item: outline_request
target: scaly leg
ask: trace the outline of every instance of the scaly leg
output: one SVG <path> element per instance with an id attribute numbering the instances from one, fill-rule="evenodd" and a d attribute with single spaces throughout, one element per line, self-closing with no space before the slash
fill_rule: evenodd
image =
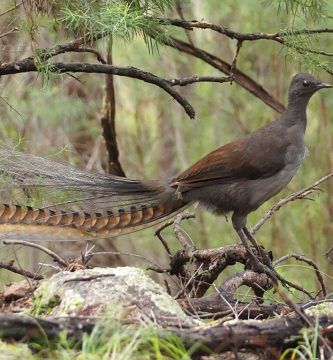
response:
<path id="1" fill-rule="evenodd" d="M 260 255 L 261 259 L 264 263 L 266 265 L 273 270 L 273 268 L 271 260 L 267 255 L 265 252 L 257 242 L 254 237 L 246 226 L 245 225 L 243 229 L 245 234 L 248 239 L 257 250 L 258 254 Z"/>
<path id="2" fill-rule="evenodd" d="M 248 243 L 248 240 L 252 242 L 257 249 L 258 246 L 259 255 L 261 252 L 258 245 L 253 237 L 248 238 L 245 233 L 244 230 L 246 223 L 246 216 L 241 215 L 233 213 L 232 220 L 233 226 L 239 237 L 249 256 L 249 259 L 255 271 L 266 273 L 274 282 L 277 282 L 277 277 L 275 272 L 273 268 L 266 265 L 259 261 L 252 251 Z"/>

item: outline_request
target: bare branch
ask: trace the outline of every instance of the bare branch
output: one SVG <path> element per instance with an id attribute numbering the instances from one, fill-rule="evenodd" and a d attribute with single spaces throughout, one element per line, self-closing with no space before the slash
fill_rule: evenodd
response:
<path id="1" fill-rule="evenodd" d="M 311 185 L 286 197 L 277 202 L 269 211 L 264 214 L 264 215 L 259 221 L 251 230 L 251 233 L 254 234 L 262 227 L 264 223 L 270 219 L 281 207 L 293 201 L 307 198 L 307 196 L 315 191 L 321 190 L 317 188 L 318 185 L 325 181 L 329 179 L 333 176 L 333 172 L 321 178 L 317 181 Z"/>
<path id="2" fill-rule="evenodd" d="M 22 275 L 22 276 L 37 280 L 42 280 L 44 277 L 42 275 L 35 273 L 19 268 L 14 265 L 14 260 L 10 260 L 12 261 L 2 262 L 0 262 L 0 268 L 2 268 L 15 273 Z"/>
<path id="3" fill-rule="evenodd" d="M 69 264 L 57 254 L 49 249 L 39 244 L 34 243 L 21 240 L 5 240 L 2 242 L 6 245 L 21 245 L 35 248 L 42 251 L 48 255 L 56 262 L 60 265 L 64 267 L 68 267 Z"/>
<path id="4" fill-rule="evenodd" d="M 333 29 L 329 28 L 319 29 L 303 29 L 290 31 L 290 30 L 273 33 L 265 33 L 261 32 L 249 33 L 242 33 L 234 31 L 226 27 L 206 22 L 198 21 L 194 20 L 190 21 L 187 21 L 183 19 L 167 19 L 159 18 L 160 23 L 166 25 L 170 25 L 183 28 L 187 30 L 193 30 L 194 28 L 203 29 L 209 29 L 213 31 L 217 32 L 230 38 L 231 39 L 235 39 L 239 41 L 247 41 L 266 40 L 275 41 L 282 44 L 284 43 L 283 37 L 287 35 L 290 36 L 296 36 L 304 34 L 310 35 L 328 33 L 333 33 Z"/>
<path id="5" fill-rule="evenodd" d="M 191 239 L 187 236 L 184 233 L 180 226 L 181 221 L 187 218 L 191 218 L 192 214 L 188 214 L 184 213 L 186 214 L 178 214 L 174 220 L 173 225 L 174 234 L 180 243 L 187 254 L 191 256 L 192 254 L 196 249 Z"/>
<path id="6" fill-rule="evenodd" d="M 233 76 L 223 77 L 222 77 L 202 76 L 192 76 L 194 77 L 190 77 L 175 79 L 171 79 L 167 80 L 174 86 L 176 85 L 179 86 L 187 86 L 187 85 L 199 82 L 215 82 L 219 83 L 230 82 L 233 80 Z"/>
<path id="7" fill-rule="evenodd" d="M 1 17 L 16 9 L 22 5 L 23 3 L 23 1 L 22 1 L 18 3 L 12 7 L 0 14 L 0 18 Z"/>
<path id="8" fill-rule="evenodd" d="M 0 39 L 9 35 L 13 33 L 14 32 L 18 31 L 18 29 L 19 28 L 15 27 L 10 30 L 4 33 L 1 33 L 0 35 Z"/>
<path id="9" fill-rule="evenodd" d="M 304 256 L 295 253 L 291 253 L 284 256 L 273 262 L 274 267 L 284 261 L 291 258 L 295 258 L 295 259 L 306 263 L 315 269 L 315 272 L 319 282 L 320 283 L 322 292 L 325 297 L 327 295 L 327 291 L 324 282 L 323 278 L 321 274 L 318 266 L 315 262 L 310 259 L 309 259 Z"/>
<path id="10" fill-rule="evenodd" d="M 92 73 L 99 73 L 110 74 L 138 79 L 148 83 L 156 85 L 161 88 L 174 98 L 184 109 L 188 115 L 192 120 L 195 116 L 195 112 L 193 108 L 186 99 L 185 99 L 175 90 L 173 88 L 172 84 L 167 80 L 159 77 L 153 74 L 134 67 L 121 67 L 112 65 L 102 64 L 76 63 L 68 63 L 59 62 L 55 63 L 48 63 L 48 71 L 56 73 L 69 73 L 73 72 Z M 0 65 L 0 75 L 8 75 L 27 72 L 38 71 L 33 58 L 26 58 L 16 62 Z"/>
<path id="11" fill-rule="evenodd" d="M 95 55 L 96 55 L 96 59 L 101 63 L 103 64 L 107 64 L 107 62 L 103 57 L 96 49 L 84 46 L 82 46 L 78 48 L 74 48 L 74 49 L 70 51 L 75 52 L 86 52 L 91 53 Z"/>
<path id="12" fill-rule="evenodd" d="M 235 82 L 241 86 L 252 94 L 260 99 L 266 104 L 275 110 L 281 113 L 285 111 L 285 106 L 270 94 L 259 84 L 250 77 L 238 69 L 232 69 L 232 65 L 220 58 L 214 55 L 181 40 L 171 37 L 161 40 L 164 44 L 202 60 L 210 65 L 214 68 L 230 76 L 232 75 Z"/>
<path id="13" fill-rule="evenodd" d="M 93 256 L 98 255 L 112 255 L 129 256 L 137 258 L 145 261 L 151 264 L 157 269 L 162 270 L 160 266 L 155 263 L 142 255 L 125 252 L 112 251 L 106 252 L 103 251 L 99 252 L 92 252 L 89 254 Z M 161 271 L 164 272 L 166 271 Z"/>

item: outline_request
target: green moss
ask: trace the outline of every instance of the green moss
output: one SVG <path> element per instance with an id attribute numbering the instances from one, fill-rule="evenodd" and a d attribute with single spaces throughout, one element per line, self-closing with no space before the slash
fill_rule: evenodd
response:
<path id="1" fill-rule="evenodd" d="M 33 304 L 33 306 L 30 311 L 30 314 L 34 316 L 47 315 L 59 304 L 61 300 L 59 296 L 57 295 L 52 296 L 48 301 L 48 302 L 44 303 L 44 298 L 43 294 L 40 294 L 35 297 Z"/>
<path id="2" fill-rule="evenodd" d="M 306 313 L 312 316 L 316 316 L 323 315 L 332 316 L 333 312 L 333 304 L 329 302 L 323 302 L 323 303 L 313 306 L 306 310 Z"/>

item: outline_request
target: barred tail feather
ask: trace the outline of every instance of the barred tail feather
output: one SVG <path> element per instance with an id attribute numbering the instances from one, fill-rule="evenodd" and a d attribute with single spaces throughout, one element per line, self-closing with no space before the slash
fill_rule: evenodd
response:
<path id="1" fill-rule="evenodd" d="M 2 185 L 0 189 L 0 238 L 11 238 L 45 240 L 90 239 L 98 237 L 109 238 L 139 230 L 153 225 L 173 216 L 184 209 L 189 204 L 178 198 L 175 189 L 171 187 L 167 181 L 151 180 L 143 181 L 119 177 L 108 174 L 98 174 L 85 171 L 66 164 L 4 148 L 0 146 L 0 181 Z M 36 209 L 28 206 L 13 205 L 31 203 L 37 199 Z"/>
<path id="2" fill-rule="evenodd" d="M 168 205 L 161 205 L 150 207 L 143 205 L 139 208 L 133 206 L 130 212 L 120 208 L 117 213 L 109 212 L 107 214 L 80 212 L 57 212 L 46 209 L 36 209 L 15 205 L 4 204 L 0 206 L 0 239 L 14 240 L 45 241 L 69 241 L 90 240 L 98 238 L 111 238 L 130 233 L 153 226 L 174 216 L 185 209 L 189 205 L 181 202 Z"/>

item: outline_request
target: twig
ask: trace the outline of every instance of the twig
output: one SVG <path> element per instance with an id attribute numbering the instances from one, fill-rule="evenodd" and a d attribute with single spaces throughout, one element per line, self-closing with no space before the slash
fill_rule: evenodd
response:
<path id="1" fill-rule="evenodd" d="M 170 249 L 167 243 L 162 236 L 160 232 L 162 231 L 159 228 L 155 233 L 154 235 L 158 237 L 158 238 L 161 242 L 166 251 L 169 256 L 170 258 L 172 254 Z"/>
<path id="2" fill-rule="evenodd" d="M 10 30 L 4 33 L 1 33 L 0 35 L 0 39 L 9 35 L 13 33 L 14 32 L 18 31 L 18 29 L 19 28 L 15 27 Z"/>
<path id="3" fill-rule="evenodd" d="M 295 253 L 291 253 L 284 256 L 280 258 L 273 262 L 274 267 L 284 261 L 291 258 L 295 258 L 295 259 L 306 263 L 314 268 L 318 280 L 321 286 L 321 289 L 324 297 L 327 295 L 327 291 L 324 282 L 323 278 L 321 274 L 318 266 L 315 262 L 310 259 L 309 259 L 304 256 Z"/>
<path id="4" fill-rule="evenodd" d="M 185 236 L 183 231 L 180 227 L 180 225 L 181 221 L 194 214 L 188 214 L 184 213 L 186 214 L 180 214 L 175 217 L 173 224 L 173 228 L 176 238 L 178 239 L 182 246 L 185 252 L 190 256 L 192 255 L 193 251 L 195 251 L 196 250 L 191 239 L 191 245 L 188 241 L 188 238 Z"/>
<path id="5" fill-rule="evenodd" d="M 98 274 L 94 275 L 81 277 L 71 278 L 64 281 L 64 283 L 73 282 L 85 281 L 89 281 L 97 279 L 104 277 L 111 277 L 116 275 L 114 274 Z"/>
<path id="6" fill-rule="evenodd" d="M 16 113 L 22 118 L 22 117 L 21 113 L 10 104 L 4 97 L 0 96 L 0 99 L 5 102 L 7 106 Z"/>
<path id="7" fill-rule="evenodd" d="M 223 77 L 203 76 L 192 76 L 194 77 L 190 77 L 175 79 L 170 79 L 168 80 L 174 87 L 175 85 L 180 86 L 186 86 L 190 84 L 201 82 L 215 82 L 219 83 L 230 82 L 234 79 L 233 78 L 232 76 Z"/>
<path id="8" fill-rule="evenodd" d="M 158 237 L 165 249 L 168 255 L 170 256 L 172 255 L 170 249 L 168 245 L 164 239 L 161 235 L 161 232 L 168 227 L 174 225 L 174 221 L 176 221 L 174 219 L 165 223 L 156 230 L 154 235 Z M 195 214 L 191 213 L 182 213 L 181 216 L 181 221 L 187 219 L 195 218 Z"/>
<path id="9" fill-rule="evenodd" d="M 21 240 L 5 240 L 2 242 L 6 245 L 22 245 L 35 248 L 40 250 L 44 252 L 50 256 L 53 260 L 63 267 L 68 267 L 69 264 L 57 254 L 49 249 L 39 244 L 34 243 Z"/>
<path id="10" fill-rule="evenodd" d="M 35 273 L 19 268 L 14 265 L 14 260 L 10 260 L 12 261 L 2 262 L 0 262 L 0 268 L 6 269 L 7 270 L 21 275 L 29 278 L 37 280 L 42 280 L 44 277 L 42 275 Z"/>
<path id="11" fill-rule="evenodd" d="M 311 293 L 303 288 L 303 287 L 296 284 L 286 279 L 279 274 L 280 273 L 275 272 L 275 275 L 278 281 L 279 280 L 281 282 L 283 286 L 287 288 L 287 286 L 286 285 L 305 294 L 312 300 L 314 300 L 314 298 Z"/>
<path id="12" fill-rule="evenodd" d="M 183 11 L 180 0 L 177 0 L 176 3 L 176 10 L 180 18 L 184 21 L 186 21 L 184 16 Z M 188 42 L 192 45 L 194 45 L 194 43 L 191 36 L 189 29 L 184 28 L 185 32 Z"/>
<path id="13" fill-rule="evenodd" d="M 232 74 L 231 64 L 216 56 L 210 53 L 181 40 L 173 37 L 162 39 L 160 40 L 166 45 L 176 49 L 181 52 L 183 52 L 200 59 L 210 65 L 214 68 L 228 75 L 233 75 L 234 81 L 255 96 L 262 100 L 266 104 L 275 110 L 281 113 L 285 111 L 285 106 L 264 89 L 264 87 L 256 82 L 256 81 L 246 74 L 238 69 L 234 70 L 234 73 Z"/>
<path id="14" fill-rule="evenodd" d="M 277 202 L 269 211 L 264 214 L 264 215 L 259 221 L 251 230 L 251 233 L 254 234 L 262 227 L 264 223 L 268 220 L 283 206 L 293 201 L 306 198 L 308 195 L 315 191 L 321 190 L 317 188 L 318 185 L 327 180 L 333 177 L 333 172 L 321 178 L 311 185 L 286 197 Z"/>
<path id="15" fill-rule="evenodd" d="M 330 262 L 332 262 L 331 255 L 333 251 L 333 246 L 331 246 L 328 251 L 324 254 L 325 258 L 326 256 Z"/>
<path id="16" fill-rule="evenodd" d="M 243 41 L 242 40 L 238 40 L 237 43 L 235 55 L 231 65 L 231 73 L 233 74 L 235 70 L 237 67 L 237 61 Z"/>
<path id="17" fill-rule="evenodd" d="M 161 267 L 152 261 L 141 255 L 125 252 L 111 251 L 109 252 L 93 252 L 90 254 L 94 256 L 97 255 L 122 255 L 135 257 L 143 260 L 150 263 L 156 267 L 156 268 L 161 269 Z"/>
<path id="18" fill-rule="evenodd" d="M 168 227 L 172 226 L 174 223 L 174 219 L 166 222 L 156 230 L 155 234 L 157 237 L 157 234 Z M 195 214 L 193 213 L 183 213 L 179 215 L 183 215 L 181 217 L 182 220 L 195 218 Z"/>
<path id="19" fill-rule="evenodd" d="M 23 3 L 23 1 L 21 1 L 21 2 L 15 5 L 11 8 L 10 8 L 2 13 L 0 14 L 0 18 L 1 17 L 16 9 L 22 5 Z"/>
<path id="20" fill-rule="evenodd" d="M 107 62 L 103 57 L 96 49 L 85 46 L 80 46 L 79 48 L 75 48 L 72 50 L 70 51 L 75 52 L 88 52 L 96 55 L 97 60 L 101 63 L 103 64 L 107 64 Z"/>
<path id="21" fill-rule="evenodd" d="M 91 259 L 92 259 L 93 255 L 92 253 L 94 248 L 95 248 L 95 245 L 91 246 L 90 248 L 88 244 L 87 244 L 85 248 L 84 252 L 81 252 L 81 259 L 80 259 L 83 266 L 86 266 Z"/>

